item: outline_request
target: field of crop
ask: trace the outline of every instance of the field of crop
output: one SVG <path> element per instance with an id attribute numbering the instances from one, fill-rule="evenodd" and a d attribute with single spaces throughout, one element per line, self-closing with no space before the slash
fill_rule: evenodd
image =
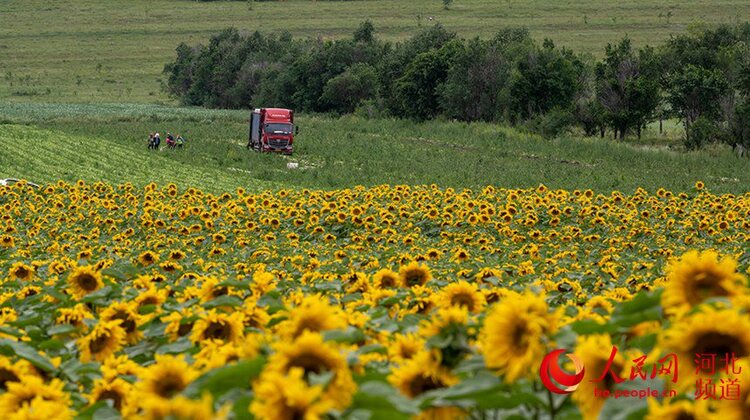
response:
<path id="1" fill-rule="evenodd" d="M 693 23 L 730 23 L 750 14 L 750 2 L 739 0 L 665 2 L 657 0 L 641 0 L 628 2 L 515 0 L 456 0 L 450 10 L 444 10 L 440 0 L 280 1 L 265 2 L 161 0 L 96 1 L 70 0 L 4 0 L 0 6 L 0 98 L 11 98 L 16 101 L 77 102 L 167 102 L 159 81 L 164 64 L 173 59 L 175 47 L 182 41 L 191 45 L 208 40 L 211 35 L 227 27 L 268 32 L 290 31 L 293 35 L 328 38 L 349 36 L 363 19 L 372 19 L 381 38 L 396 40 L 411 36 L 422 27 L 438 22 L 465 37 L 476 36 L 489 37 L 502 27 L 526 26 L 537 39 L 547 37 L 562 45 L 600 56 L 607 42 L 615 42 L 627 34 L 637 46 L 658 44 L 671 34 L 683 32 Z"/>
<path id="2" fill-rule="evenodd" d="M 712 191 L 742 194 L 750 181 L 750 160 L 736 157 L 728 147 L 686 153 L 668 139 L 660 138 L 655 145 L 615 142 L 610 139 L 566 137 L 550 140 L 491 124 L 470 124 L 436 121 L 421 123 L 400 120 L 302 115 L 297 119 L 301 129 L 294 155 L 289 158 L 251 152 L 246 149 L 247 137 L 246 112 L 175 108 L 151 105 L 56 105 L 0 103 L 0 113 L 7 124 L 0 124 L 0 177 L 21 177 L 39 183 L 52 183 L 58 180 L 119 183 L 131 182 L 140 188 L 152 182 L 199 187 L 213 193 L 231 191 L 238 187 L 254 190 L 284 186 L 296 188 L 349 188 L 357 185 L 374 186 L 383 184 L 438 185 L 444 188 L 481 188 L 489 184 L 527 188 L 543 183 L 552 188 L 632 192 L 640 186 L 653 193 L 661 187 L 676 191 L 689 191 L 696 180 L 703 180 Z M 164 133 L 169 130 L 184 135 L 189 143 L 184 150 L 149 152 L 146 147 L 147 132 L 158 130 Z M 286 169 L 289 161 L 299 162 L 299 169 Z"/>
<path id="3" fill-rule="evenodd" d="M 436 22 L 464 37 L 489 37 L 502 27 L 527 26 L 534 36 L 601 57 L 604 46 L 628 34 L 636 46 L 655 45 L 695 24 L 733 23 L 750 13 L 750 2 L 737 0 L 672 2 L 455 0 L 447 11 L 440 0 L 272 1 L 104 0 L 3 0 L 0 5 L 0 178 L 21 177 L 41 185 L 38 189 L 21 183 L 0 189 L 0 418 L 31 419 L 416 419 L 731 419 L 750 419 L 750 250 L 750 159 L 737 157 L 725 144 L 688 152 L 681 144 L 682 126 L 666 120 L 664 134 L 649 126 L 641 139 L 585 138 L 573 133 L 550 139 L 494 124 L 298 114 L 294 156 L 261 154 L 246 150 L 248 111 L 181 108 L 161 90 L 162 70 L 181 41 L 193 45 L 228 27 L 330 39 L 350 35 L 363 19 L 372 19 L 379 37 L 397 42 Z M 152 131 L 180 133 L 188 140 L 184 149 L 147 151 L 146 136 Z"/>
<path id="4" fill-rule="evenodd" d="M 467 190 L 401 186 L 328 190 L 228 191 L 218 195 L 176 186 L 62 182 L 37 190 L 20 185 L 0 189 L 3 211 L 0 239 L 0 264 L 3 268 L 0 325 L 0 411 L 9 415 L 23 409 L 39 418 L 103 418 L 143 416 L 147 418 L 318 418 L 328 412 L 336 418 L 449 418 L 570 417 L 635 418 L 736 418 L 747 409 L 750 366 L 731 379 L 718 369 L 713 383 L 741 383 L 735 399 L 691 401 L 696 382 L 694 353 L 730 353 L 740 369 L 750 352 L 747 285 L 750 195 L 714 195 L 699 182 L 686 194 L 667 191 L 601 194 L 589 190 L 511 189 L 491 188 Z M 558 347 L 571 349 L 585 366 L 585 379 L 570 398 L 550 393 L 539 384 L 539 366 L 546 352 Z M 596 398 L 593 389 L 613 391 L 643 384 L 689 397 L 663 400 Z M 614 344 L 620 349 L 609 365 L 613 378 L 601 379 Z M 680 373 L 667 371 L 663 355 L 674 357 Z"/>

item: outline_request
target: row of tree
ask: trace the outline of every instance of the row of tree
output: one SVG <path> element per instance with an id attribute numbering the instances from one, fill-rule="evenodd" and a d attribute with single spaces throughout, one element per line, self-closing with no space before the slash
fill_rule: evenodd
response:
<path id="1" fill-rule="evenodd" d="M 287 33 L 277 35 L 245 34 L 230 28 L 212 37 L 208 45 L 178 45 L 176 60 L 165 66 L 166 89 L 184 104 L 223 108 L 246 108 L 258 105 L 287 107 L 301 111 L 347 113 L 356 111 L 423 120 L 441 116 L 466 121 L 493 121 L 522 125 L 548 136 L 569 128 L 578 126 L 589 135 L 612 133 L 617 139 L 632 134 L 640 136 L 642 128 L 653 122 L 677 116 L 684 124 L 686 145 L 692 149 L 717 140 L 750 147 L 750 23 L 699 30 L 673 37 L 657 49 L 647 46 L 636 50 L 628 38 L 607 46 L 602 60 L 555 46 L 552 41 L 535 42 L 524 28 L 504 29 L 491 39 L 461 39 L 438 24 L 424 30 L 403 42 L 393 44 L 375 39 L 373 24 L 364 21 L 351 38 L 325 42 L 319 39 L 294 39 Z"/>

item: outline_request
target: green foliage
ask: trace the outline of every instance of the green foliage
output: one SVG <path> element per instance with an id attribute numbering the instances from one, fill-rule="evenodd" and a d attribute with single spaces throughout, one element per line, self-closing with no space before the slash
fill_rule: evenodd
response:
<path id="1" fill-rule="evenodd" d="M 750 149 L 750 102 L 746 101 L 746 102 L 736 107 L 734 113 L 735 111 L 731 124 L 732 136 L 730 142 L 735 145 L 741 145 L 746 149 Z"/>
<path id="2" fill-rule="evenodd" d="M 581 127 L 587 136 L 592 136 L 599 132 L 602 137 L 607 123 L 606 116 L 606 111 L 599 101 L 595 98 L 584 98 L 582 97 L 575 102 L 573 113 L 575 120 Z"/>
<path id="3" fill-rule="evenodd" d="M 717 140 L 719 129 L 712 120 L 704 116 L 700 116 L 688 127 L 684 142 L 687 149 L 699 149 L 704 146 Z"/>
<path id="4" fill-rule="evenodd" d="M 444 115 L 450 118 L 469 121 L 480 120 L 486 121 L 503 120 L 510 111 L 508 107 L 510 93 L 508 81 L 513 64 L 520 52 L 526 50 L 533 42 L 526 30 L 508 30 L 500 32 L 493 40 L 485 41 L 477 38 L 470 40 L 455 58 L 454 63 L 449 69 L 445 82 L 439 88 L 440 106 Z"/>
<path id="5" fill-rule="evenodd" d="M 325 107 L 340 113 L 351 113 L 362 101 L 375 98 L 378 93 L 378 87 L 377 74 L 375 68 L 368 64 L 362 63 L 356 63 L 348 68 L 341 74 L 330 79 L 325 84 L 321 100 Z"/>
<path id="6" fill-rule="evenodd" d="M 574 124 L 575 119 L 572 113 L 566 109 L 556 107 L 543 114 L 539 114 L 528 121 L 525 126 L 529 130 L 546 138 L 553 138 L 559 136 L 568 128 Z"/>
<path id="7" fill-rule="evenodd" d="M 653 49 L 649 48 L 642 49 L 636 54 L 631 45 L 630 39 L 624 38 L 618 45 L 607 45 L 604 60 L 596 65 L 596 82 L 597 98 L 601 108 L 604 112 L 603 117 L 610 127 L 622 138 L 632 129 L 637 129 L 640 138 L 640 129 L 652 120 L 661 99 L 660 94 L 660 63 Z"/>
<path id="8" fill-rule="evenodd" d="M 719 69 L 708 69 L 689 64 L 685 68 L 674 75 L 670 81 L 668 99 L 672 107 L 684 122 L 687 129 L 701 116 L 710 121 L 714 121 L 720 117 L 720 98 L 729 92 L 729 83 Z"/>
<path id="9" fill-rule="evenodd" d="M 165 89 L 180 100 L 185 105 L 199 105 L 216 108 L 248 108 L 262 80 L 268 80 L 267 73 L 274 71 L 274 66 L 269 64 L 296 55 L 300 47 L 298 42 L 294 42 L 288 34 L 266 36 L 256 32 L 249 35 L 242 35 L 235 28 L 229 28 L 212 37 L 207 47 L 199 45 L 191 48 L 184 44 L 178 45 L 176 61 L 164 65 L 164 73 L 167 77 Z"/>
<path id="10" fill-rule="evenodd" d="M 583 71 L 582 64 L 571 51 L 564 49 L 556 49 L 552 41 L 546 40 L 541 48 L 537 47 L 528 52 L 519 60 L 511 77 L 511 85 L 512 111 L 515 118 L 522 119 L 527 119 L 547 112 L 554 108 L 571 108 L 572 102 L 580 87 L 578 82 Z"/>
<path id="11" fill-rule="evenodd" d="M 370 19 L 363 21 L 354 33 L 353 39 L 355 43 L 356 42 L 370 43 L 375 41 L 374 35 L 375 27 Z"/>
<path id="12" fill-rule="evenodd" d="M 393 95 L 396 102 L 400 103 L 399 107 L 402 111 L 403 116 L 422 120 L 436 117 L 439 113 L 438 91 L 440 86 L 444 81 L 455 57 L 460 53 L 463 47 L 460 41 L 454 40 L 448 42 L 439 49 L 433 49 L 417 55 L 406 68 L 403 75 L 395 81 L 395 90 Z"/>

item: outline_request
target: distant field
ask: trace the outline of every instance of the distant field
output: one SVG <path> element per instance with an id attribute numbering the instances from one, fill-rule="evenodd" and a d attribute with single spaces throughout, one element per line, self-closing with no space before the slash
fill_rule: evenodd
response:
<path id="1" fill-rule="evenodd" d="M 671 34 L 684 31 L 691 23 L 702 22 L 713 24 L 732 21 L 750 15 L 750 2 L 742 0 L 665 2 L 658 0 L 619 2 L 586 0 L 582 1 L 456 0 L 450 10 L 443 10 L 440 0 L 285 1 L 262 2 L 162 0 L 94 1 L 72 0 L 3 0 L 0 4 L 0 98 L 26 102 L 170 102 L 161 91 L 159 82 L 163 65 L 173 57 L 174 48 L 182 41 L 193 44 L 206 41 L 211 34 L 230 26 L 246 29 L 272 32 L 287 29 L 295 35 L 329 38 L 348 36 L 361 21 L 368 18 L 375 22 L 379 37 L 395 40 L 409 36 L 423 26 L 438 22 L 465 37 L 478 35 L 486 38 L 505 26 L 528 26 L 537 39 L 547 37 L 562 45 L 599 55 L 605 45 L 627 34 L 639 45 L 660 43 Z"/>
<path id="2" fill-rule="evenodd" d="M 93 104 L 89 105 L 0 104 L 0 177 L 24 177 L 37 182 L 72 181 L 83 179 L 87 181 L 130 182 L 141 186 L 151 181 L 198 187 L 214 192 L 230 191 L 241 186 L 251 190 L 282 186 L 296 188 L 345 188 L 386 184 L 435 184 L 445 187 L 482 189 L 486 185 L 509 186 L 516 188 L 534 187 L 542 183 L 552 188 L 632 192 L 639 186 L 654 192 L 661 186 L 676 192 L 690 190 L 696 180 L 703 180 L 713 192 L 743 193 L 750 182 L 750 160 L 738 158 L 726 147 L 694 152 L 677 152 L 661 146 L 614 142 L 610 139 L 561 138 L 549 140 L 495 125 L 432 121 L 418 124 L 400 120 L 371 120 L 354 117 L 335 118 L 302 115 L 297 119 L 301 129 L 293 156 L 285 157 L 248 151 L 245 147 L 247 139 L 246 112 L 175 108 L 152 105 Z M 185 150 L 149 152 L 146 147 L 147 133 L 153 130 L 182 133 L 188 142 Z M 289 161 L 299 162 L 299 169 L 286 169 Z"/>

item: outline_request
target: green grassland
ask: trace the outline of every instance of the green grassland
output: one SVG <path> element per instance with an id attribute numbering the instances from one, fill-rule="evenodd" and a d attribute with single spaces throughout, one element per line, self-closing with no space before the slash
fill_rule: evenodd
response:
<path id="1" fill-rule="evenodd" d="M 444 10 L 440 0 L 279 1 L 273 2 L 162 0 L 92 0 L 3 0 L 0 4 L 0 99 L 30 102 L 77 102 L 171 103 L 161 90 L 159 81 L 164 64 L 173 58 L 175 47 L 181 42 L 192 44 L 207 41 L 212 34 L 231 25 L 241 29 L 269 32 L 288 30 L 295 36 L 331 38 L 350 35 L 363 19 L 372 19 L 380 37 L 391 40 L 403 39 L 424 26 L 439 22 L 464 37 L 479 36 L 488 37 L 504 26 L 527 26 L 537 39 L 547 37 L 562 45 L 599 55 L 606 44 L 628 34 L 637 45 L 660 43 L 671 34 L 682 32 L 695 23 L 730 23 L 750 14 L 750 2 L 742 0 L 684 1 L 639 0 L 624 2 L 593 0 L 571 1 L 521 0 L 456 0 L 449 10 Z"/>
<path id="2" fill-rule="evenodd" d="M 0 129 L 0 177 L 13 176 L 40 182 L 83 179 L 87 181 L 132 182 L 140 186 L 152 181 L 162 184 L 169 182 L 200 187 L 212 192 L 230 191 L 239 186 L 252 190 L 277 187 L 346 188 L 358 185 L 397 184 L 436 184 L 442 187 L 477 188 L 487 185 L 533 187 L 541 183 L 554 188 L 632 191 L 639 186 L 654 191 L 661 186 L 677 192 L 690 190 L 696 180 L 703 180 L 712 191 L 742 193 L 750 181 L 750 160 L 738 158 L 727 148 L 716 148 L 695 152 L 674 151 L 668 148 L 616 142 L 610 139 L 565 137 L 549 140 L 494 125 L 434 121 L 416 124 L 411 121 L 304 115 L 297 120 L 301 128 L 293 157 L 249 152 L 245 147 L 247 140 L 247 112 L 175 108 L 153 105 L 41 105 L 0 103 L 0 115 L 4 115 Z M 147 151 L 146 136 L 152 130 L 180 132 L 188 139 L 184 150 Z M 287 169 L 289 161 L 299 162 L 299 169 Z"/>

